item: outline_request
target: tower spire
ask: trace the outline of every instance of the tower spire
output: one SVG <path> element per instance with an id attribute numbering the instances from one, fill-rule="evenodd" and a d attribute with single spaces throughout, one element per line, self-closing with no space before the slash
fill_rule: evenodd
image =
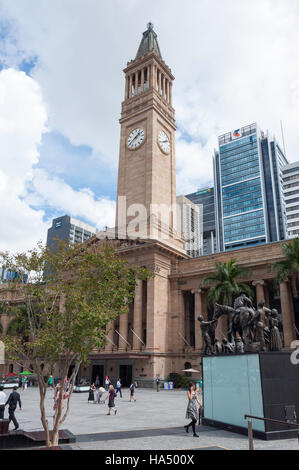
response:
<path id="1" fill-rule="evenodd" d="M 157 53 L 160 58 L 162 59 L 162 58 L 159 46 L 157 39 L 157 35 L 154 31 L 154 27 L 153 23 L 149 22 L 147 25 L 147 30 L 143 33 L 143 37 L 137 52 L 136 59 L 140 57 L 153 50 Z"/>

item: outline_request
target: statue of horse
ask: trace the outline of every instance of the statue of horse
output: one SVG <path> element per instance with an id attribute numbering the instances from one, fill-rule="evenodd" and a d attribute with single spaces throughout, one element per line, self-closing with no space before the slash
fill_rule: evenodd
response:
<path id="1" fill-rule="evenodd" d="M 250 324 L 255 312 L 254 309 L 246 305 L 242 306 L 237 309 L 228 306 L 224 306 L 217 304 L 216 305 L 213 317 L 214 320 L 218 320 L 222 315 L 227 315 L 228 319 L 228 330 L 227 334 L 230 342 L 235 342 L 238 334 L 244 344 L 249 344 L 253 339 L 252 330 L 251 332 Z"/>

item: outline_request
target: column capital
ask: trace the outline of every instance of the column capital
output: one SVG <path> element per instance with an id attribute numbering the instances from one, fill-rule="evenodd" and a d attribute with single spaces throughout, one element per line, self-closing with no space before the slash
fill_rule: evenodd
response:
<path id="1" fill-rule="evenodd" d="M 265 285 L 265 281 L 263 280 L 254 280 L 253 282 L 252 280 L 252 285 L 254 286 L 261 285 L 259 286 L 263 286 Z"/>
<path id="2" fill-rule="evenodd" d="M 199 294 L 203 293 L 203 289 L 199 288 L 197 289 L 195 289 L 191 290 L 191 293 L 194 294 Z"/>

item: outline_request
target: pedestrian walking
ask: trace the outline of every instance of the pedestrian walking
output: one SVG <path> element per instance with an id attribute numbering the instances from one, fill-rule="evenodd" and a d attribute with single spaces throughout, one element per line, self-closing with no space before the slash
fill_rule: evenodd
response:
<path id="1" fill-rule="evenodd" d="M 0 420 L 3 419 L 4 419 L 4 415 L 6 399 L 6 395 L 3 390 L 4 390 L 2 386 L 0 388 Z"/>
<path id="2" fill-rule="evenodd" d="M 94 402 L 95 400 L 95 392 L 96 388 L 94 384 L 93 383 L 90 387 L 88 399 L 88 404 L 90 401 Z"/>
<path id="3" fill-rule="evenodd" d="M 135 395 L 135 391 L 136 385 L 133 381 L 130 386 L 130 401 L 129 399 L 130 403 L 132 401 L 136 402 Z"/>
<path id="4" fill-rule="evenodd" d="M 20 395 L 17 391 L 17 386 L 13 387 L 13 391 L 9 396 L 8 400 L 6 401 L 5 406 L 7 405 L 9 406 L 8 410 L 9 414 L 9 425 L 12 420 L 15 427 L 16 431 L 19 427 L 18 421 L 16 419 L 15 415 L 15 411 L 17 407 L 17 404 L 19 404 L 19 408 L 21 412 L 22 411 L 22 407 L 21 402 Z"/>
<path id="5" fill-rule="evenodd" d="M 111 382 L 110 381 L 109 377 L 107 375 L 105 378 L 105 390 L 107 391 L 109 390 L 109 386 Z"/>
<path id="6" fill-rule="evenodd" d="M 22 385 L 22 391 L 25 391 L 27 388 L 27 384 L 26 386 L 27 382 L 27 378 L 26 377 L 22 377 L 22 381 L 21 379 Z"/>
<path id="7" fill-rule="evenodd" d="M 160 391 L 160 379 L 157 375 L 156 380 L 157 393 L 158 392 Z"/>
<path id="8" fill-rule="evenodd" d="M 107 415 L 111 415 L 111 411 L 114 411 L 115 416 L 117 412 L 117 410 L 115 407 L 115 403 L 116 393 L 114 388 L 113 385 L 110 385 L 108 394 L 105 399 L 104 401 L 106 401 L 108 397 L 108 411 Z"/>
<path id="9" fill-rule="evenodd" d="M 121 388 L 122 386 L 120 378 L 118 378 L 116 385 L 116 396 L 118 392 L 119 394 L 120 392 L 120 396 L 122 399 L 122 390 Z"/>
<path id="10" fill-rule="evenodd" d="M 196 423 L 199 419 L 199 408 L 201 411 L 201 404 L 195 389 L 195 384 L 190 382 L 188 388 L 187 394 L 188 398 L 188 404 L 186 412 L 186 419 L 191 419 L 191 421 L 188 425 L 184 426 L 185 429 L 188 434 L 190 426 L 192 426 L 193 434 L 194 437 L 200 437 L 196 433 L 195 427 Z"/>
<path id="11" fill-rule="evenodd" d="M 48 386 L 53 389 L 54 387 L 54 379 L 52 375 L 50 375 L 48 381 Z"/>

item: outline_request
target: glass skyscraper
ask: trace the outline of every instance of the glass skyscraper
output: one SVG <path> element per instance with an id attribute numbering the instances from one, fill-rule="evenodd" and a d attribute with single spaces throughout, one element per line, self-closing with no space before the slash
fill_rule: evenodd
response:
<path id="1" fill-rule="evenodd" d="M 215 151 L 214 162 L 215 196 L 217 243 L 218 251 L 224 251 L 242 248 L 255 245 L 282 240 L 286 238 L 286 214 L 283 194 L 282 173 L 282 167 L 288 163 L 283 152 L 275 140 L 261 131 L 256 124 L 252 124 L 219 137 L 219 150 Z"/>

